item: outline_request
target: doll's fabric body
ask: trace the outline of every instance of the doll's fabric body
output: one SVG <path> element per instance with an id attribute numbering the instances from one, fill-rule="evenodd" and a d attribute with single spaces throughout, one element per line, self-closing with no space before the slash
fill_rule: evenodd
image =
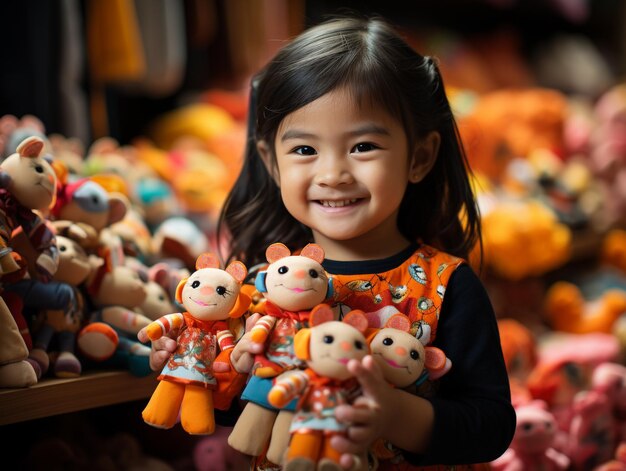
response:
<path id="1" fill-rule="evenodd" d="M 170 323 L 171 321 L 184 323 L 184 327 L 179 335 L 177 348 L 171 356 L 157 379 L 178 383 L 198 385 L 211 389 L 215 389 L 217 382 L 213 373 L 213 364 L 218 352 L 218 346 L 221 351 L 234 347 L 233 337 L 229 330 L 226 321 L 201 321 L 193 318 L 189 313 L 185 312 L 181 317 L 174 317 L 164 316 L 159 320 Z"/>

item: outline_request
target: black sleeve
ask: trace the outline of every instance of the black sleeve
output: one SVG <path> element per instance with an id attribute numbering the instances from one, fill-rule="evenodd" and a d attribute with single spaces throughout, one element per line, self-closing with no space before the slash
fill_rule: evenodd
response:
<path id="1" fill-rule="evenodd" d="M 434 424 L 431 445 L 427 453 L 422 455 L 404 453 L 406 460 L 413 464 L 464 464 L 489 462 L 500 456 L 508 447 L 515 431 L 516 417 L 510 399 L 510 390 L 501 347 L 495 314 L 485 289 L 478 277 L 468 265 L 461 265 L 450 279 L 443 302 L 434 345 L 443 350 L 452 362 L 452 368 L 440 381 L 436 397 L 430 399 L 434 408 Z"/>

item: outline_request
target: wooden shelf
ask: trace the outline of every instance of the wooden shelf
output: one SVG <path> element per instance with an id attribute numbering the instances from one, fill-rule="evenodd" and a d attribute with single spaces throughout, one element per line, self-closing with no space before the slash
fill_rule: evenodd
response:
<path id="1" fill-rule="evenodd" d="M 89 372 L 77 378 L 67 379 L 47 379 L 29 388 L 13 389 L 0 389 L 0 425 L 4 425 L 61 414 L 131 401 L 150 397 L 157 385 L 156 373 L 143 377 L 136 377 L 126 371 L 101 371 L 97 372 Z"/>

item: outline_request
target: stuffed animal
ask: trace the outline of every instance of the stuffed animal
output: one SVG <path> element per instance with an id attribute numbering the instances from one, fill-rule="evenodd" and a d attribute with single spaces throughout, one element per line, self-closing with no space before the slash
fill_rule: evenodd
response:
<path id="1" fill-rule="evenodd" d="M 308 244 L 299 255 L 292 255 L 289 249 L 279 242 L 267 247 L 266 256 L 269 266 L 256 277 L 255 287 L 265 297 L 264 308 L 265 315 L 256 323 L 251 332 L 251 340 L 265 345 L 264 353 L 256 357 L 251 377 L 241 397 L 248 401 L 229 438 L 229 444 L 242 453 L 258 457 L 267 446 L 266 456 L 271 462 L 279 463 L 289 440 L 288 428 L 291 421 L 294 404 L 280 411 L 275 410 L 267 401 L 267 393 L 271 385 L 271 379 L 284 371 L 301 368 L 303 363 L 296 357 L 293 347 L 293 337 L 302 327 L 307 327 L 311 309 L 320 304 L 332 293 L 332 282 L 321 265 L 324 257 L 323 249 L 315 244 Z"/>
<path id="2" fill-rule="evenodd" d="M 285 470 L 315 469 L 341 470 L 339 463 L 340 453 L 331 446 L 330 441 L 333 435 L 346 433 L 348 425 L 338 422 L 335 418 L 334 411 L 337 406 L 351 402 L 359 393 L 358 384 L 346 366 L 350 360 L 361 360 L 370 352 L 364 334 L 368 326 L 367 319 L 361 311 L 352 311 L 341 321 L 334 321 L 334 314 L 330 306 L 318 305 L 311 313 L 309 323 L 310 327 L 299 330 L 294 339 L 294 346 L 297 357 L 306 362 L 307 369 L 289 371 L 276 378 L 268 396 L 270 404 L 278 408 L 284 407 L 295 398 L 299 399 L 290 429 L 291 438 L 283 465 Z"/>
<path id="3" fill-rule="evenodd" d="M 66 237 L 57 236 L 57 245 L 60 254 L 59 267 L 55 274 L 53 279 L 58 282 L 67 284 L 74 291 L 75 303 L 70 310 L 47 309 L 40 312 L 33 332 L 34 338 L 31 356 L 43 356 L 49 354 L 54 344 L 57 355 L 54 364 L 54 375 L 58 377 L 72 377 L 79 376 L 82 370 L 81 361 L 75 356 L 76 336 L 77 332 L 84 326 L 85 310 L 85 299 L 80 288 L 92 271 L 93 267 L 86 253 L 78 243 Z"/>
<path id="4" fill-rule="evenodd" d="M 233 336 L 225 320 L 231 317 L 239 317 L 247 310 L 249 302 L 240 292 L 240 286 L 247 274 L 247 268 L 240 262 L 232 262 L 223 270 L 219 269 L 219 261 L 215 255 L 207 253 L 199 257 L 196 263 L 197 270 L 186 280 L 180 283 L 177 292 L 177 302 L 181 303 L 187 311 L 183 313 L 168 314 L 153 322 L 144 330 L 150 340 L 156 340 L 174 328 L 182 327 L 177 339 L 178 345 L 176 350 L 170 357 L 159 378 L 160 382 L 142 414 L 145 422 L 158 428 L 171 428 L 175 423 L 180 411 L 182 428 L 190 434 L 211 435 L 215 429 L 213 391 L 218 386 L 213 370 L 214 363 L 227 357 L 234 346 Z"/>
<path id="5" fill-rule="evenodd" d="M 542 401 L 534 401 L 516 408 L 517 420 L 516 430 L 509 449 L 499 458 L 490 464 L 491 470 L 498 471 L 531 470 L 544 470 L 555 471 L 568 469 L 570 461 L 566 455 L 556 450 L 553 445 L 557 432 L 557 426 L 554 416 L 549 412 L 546 404 Z"/>
<path id="6" fill-rule="evenodd" d="M 572 283 L 561 281 L 552 285 L 548 290 L 545 297 L 545 313 L 552 328 L 558 331 L 579 334 L 598 332 L 605 333 L 612 333 L 613 326 L 617 319 L 626 312 L 626 291 L 619 289 L 608 289 L 597 299 L 589 302 L 585 299 L 577 286 Z"/>

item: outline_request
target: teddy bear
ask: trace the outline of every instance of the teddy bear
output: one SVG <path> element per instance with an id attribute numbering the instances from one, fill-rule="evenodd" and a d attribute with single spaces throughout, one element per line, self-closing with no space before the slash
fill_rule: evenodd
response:
<path id="1" fill-rule="evenodd" d="M 294 336 L 294 350 L 297 357 L 306 363 L 306 369 L 290 370 L 277 377 L 268 394 L 268 403 L 277 408 L 281 408 L 294 399 L 298 400 L 290 428 L 291 437 L 283 464 L 284 470 L 317 469 L 340 470 L 339 459 L 340 453 L 330 445 L 330 439 L 335 434 L 346 433 L 347 425 L 336 421 L 334 414 L 335 408 L 340 405 L 352 402 L 360 393 L 358 383 L 346 366 L 352 359 L 360 361 L 371 352 L 364 334 L 368 327 L 368 321 L 362 311 L 354 310 L 347 314 L 342 321 L 336 321 L 333 310 L 328 305 L 320 304 L 311 311 L 308 328 L 302 328 Z"/>
<path id="2" fill-rule="evenodd" d="M 179 284 L 176 300 L 187 310 L 183 313 L 168 314 L 149 324 L 138 336 L 140 341 L 156 340 L 173 329 L 181 328 L 177 338 L 177 348 L 172 354 L 158 378 L 159 383 L 142 415 L 145 422 L 155 427 L 167 429 L 173 427 L 180 412 L 182 428 L 190 434 L 211 435 L 215 429 L 213 392 L 217 387 L 217 381 L 213 368 L 216 362 L 228 362 L 229 351 L 234 347 L 234 339 L 225 320 L 231 317 L 238 317 L 247 311 L 249 303 L 246 296 L 241 295 L 240 286 L 247 274 L 247 269 L 243 263 L 236 261 L 232 262 L 223 270 L 219 268 L 219 261 L 214 254 L 207 253 L 200 256 L 196 263 L 196 270 L 190 277 Z"/>
<path id="3" fill-rule="evenodd" d="M 15 388 L 28 387 L 37 383 L 38 377 L 32 364 L 27 361 L 29 351 L 13 316 L 3 298 L 0 297 L 0 324 L 3 326 L 0 329 L 0 388 Z"/>
<path id="4" fill-rule="evenodd" d="M 546 470 L 555 471 L 568 469 L 570 462 L 569 457 L 553 447 L 557 431 L 557 424 L 555 418 L 550 412 L 545 402 L 537 400 L 516 408 L 517 420 L 516 429 L 513 440 L 509 448 L 501 457 L 490 463 L 491 469 L 495 471 L 532 470 Z"/>
<path id="5" fill-rule="evenodd" d="M 257 274 L 255 281 L 256 290 L 264 296 L 263 310 L 265 314 L 253 327 L 250 334 L 251 341 L 266 345 L 263 353 L 256 356 L 249 381 L 241 397 L 248 402 L 229 436 L 229 444 L 242 453 L 254 456 L 260 456 L 267 446 L 266 455 L 271 462 L 280 462 L 289 438 L 288 428 L 292 418 L 293 403 L 277 412 L 266 400 L 272 379 L 286 370 L 302 368 L 302 362 L 297 358 L 293 349 L 293 337 L 299 329 L 308 326 L 311 309 L 325 301 L 332 293 L 332 281 L 321 266 L 324 256 L 324 250 L 317 244 L 307 244 L 298 255 L 293 255 L 283 243 L 273 243 L 266 250 L 267 268 Z"/>

